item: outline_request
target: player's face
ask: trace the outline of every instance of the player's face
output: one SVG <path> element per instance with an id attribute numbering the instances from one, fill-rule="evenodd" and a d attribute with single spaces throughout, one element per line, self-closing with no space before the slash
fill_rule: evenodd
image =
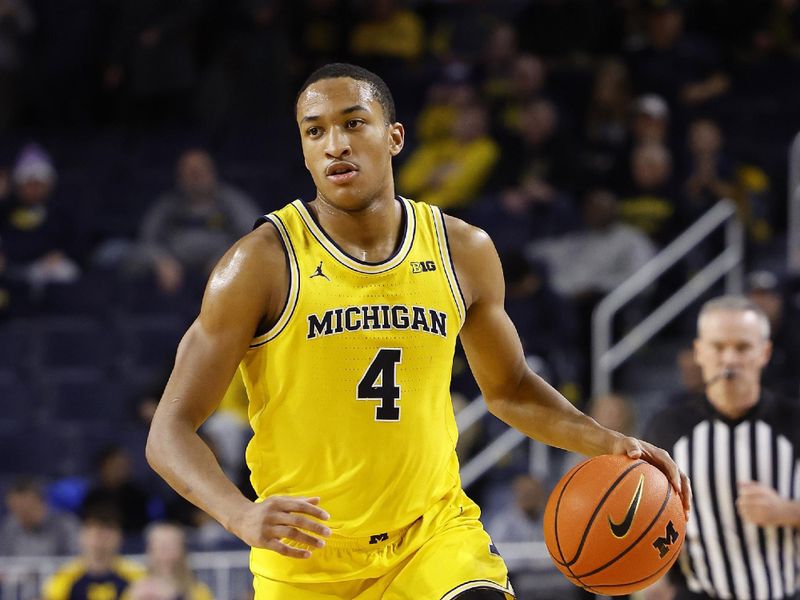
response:
<path id="1" fill-rule="evenodd" d="M 721 386 L 731 392 L 752 390 L 759 383 L 761 372 L 769 360 L 771 349 L 771 342 L 765 338 L 762 323 L 758 315 L 752 311 L 718 310 L 705 314 L 699 324 L 698 336 L 694 343 L 695 359 L 702 370 L 703 377 L 706 382 L 713 381 L 712 386 Z M 731 373 L 729 377 L 720 376 L 727 371 Z M 733 398 L 736 393 L 723 395 Z"/>
<path id="2" fill-rule="evenodd" d="M 347 78 L 322 79 L 308 87 L 298 99 L 296 115 L 306 167 L 311 174 L 320 198 L 343 210 L 357 210 L 368 206 L 376 199 L 390 199 L 395 195 L 391 160 L 403 147 L 404 129 L 400 123 L 387 124 L 382 107 L 367 83 Z"/>

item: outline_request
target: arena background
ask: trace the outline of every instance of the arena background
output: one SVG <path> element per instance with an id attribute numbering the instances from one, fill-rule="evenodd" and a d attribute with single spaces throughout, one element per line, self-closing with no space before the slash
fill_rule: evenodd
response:
<path id="1" fill-rule="evenodd" d="M 185 524 L 198 573 L 224 598 L 247 598 L 246 554 L 238 542 L 175 496 L 148 468 L 142 456 L 148 421 L 170 368 L 178 339 L 196 312 L 209 266 L 257 217 L 314 191 L 303 165 L 293 114 L 294 92 L 313 68 L 330 61 L 351 61 L 377 71 L 392 89 L 408 143 L 394 164 L 399 194 L 430 202 L 490 232 L 502 256 L 508 287 L 508 305 L 532 365 L 577 404 L 617 427 L 638 433 L 653 409 L 699 384 L 687 352 L 700 300 L 739 286 L 774 315 L 777 352 L 766 376 L 767 385 L 797 396 L 800 375 L 789 360 L 800 344 L 795 271 L 786 259 L 796 234 L 787 224 L 791 207 L 790 147 L 800 128 L 800 4 L 794 0 L 500 0 L 358 1 L 310 0 L 0 0 L 0 492 L 29 476 L 41 483 L 49 506 L 78 515 L 88 494 L 119 501 L 126 517 L 125 553 L 140 554 L 145 524 L 166 518 Z M 598 303 L 721 200 L 743 228 L 742 261 L 734 260 L 727 275 L 693 297 L 601 385 L 592 369 L 592 312 Z M 575 458 L 509 437 L 506 427 L 475 405 L 462 414 L 461 464 L 471 463 L 468 491 L 484 508 L 484 521 L 499 543 L 542 540 L 535 517 L 517 540 L 508 515 L 535 515 L 548 490 Z M 618 341 L 736 240 L 722 223 L 620 310 L 611 323 L 612 338 Z M 234 388 L 205 432 L 229 474 L 248 489 L 240 454 L 247 432 L 240 396 Z M 523 547 L 513 565 L 521 598 L 564 598 L 570 592 L 547 567 L 540 544 Z M 38 584 L 60 561 L 3 558 L 0 546 L 2 598 L 35 598 Z M 459 354 L 453 374 L 453 400 L 459 411 L 480 394 Z M 617 394 L 593 400 L 592 390 Z"/>

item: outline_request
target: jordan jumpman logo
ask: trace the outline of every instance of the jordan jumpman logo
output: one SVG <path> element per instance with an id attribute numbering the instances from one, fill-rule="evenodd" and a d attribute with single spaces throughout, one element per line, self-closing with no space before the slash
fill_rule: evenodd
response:
<path id="1" fill-rule="evenodd" d="M 323 273 L 322 268 L 322 262 L 321 260 L 316 270 L 309 278 L 313 278 L 319 276 L 323 277 L 326 279 L 330 281 L 329 277 Z"/>

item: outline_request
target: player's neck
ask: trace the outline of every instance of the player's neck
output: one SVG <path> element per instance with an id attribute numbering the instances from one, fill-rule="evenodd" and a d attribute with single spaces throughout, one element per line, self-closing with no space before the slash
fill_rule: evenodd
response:
<path id="1" fill-rule="evenodd" d="M 371 201 L 356 209 L 343 209 L 319 194 L 309 205 L 320 225 L 331 238 L 349 254 L 357 259 L 372 262 L 380 262 L 389 258 L 397 247 L 399 239 L 402 234 L 401 225 L 403 218 L 403 206 L 392 196 L 382 196 Z"/>

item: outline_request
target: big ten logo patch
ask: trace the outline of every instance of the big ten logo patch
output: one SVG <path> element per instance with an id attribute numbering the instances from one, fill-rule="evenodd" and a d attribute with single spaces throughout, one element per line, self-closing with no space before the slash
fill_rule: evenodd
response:
<path id="1" fill-rule="evenodd" d="M 413 260 L 411 263 L 412 273 L 418 273 L 431 272 L 436 270 L 436 265 L 434 261 L 428 261 L 414 262 Z"/>

